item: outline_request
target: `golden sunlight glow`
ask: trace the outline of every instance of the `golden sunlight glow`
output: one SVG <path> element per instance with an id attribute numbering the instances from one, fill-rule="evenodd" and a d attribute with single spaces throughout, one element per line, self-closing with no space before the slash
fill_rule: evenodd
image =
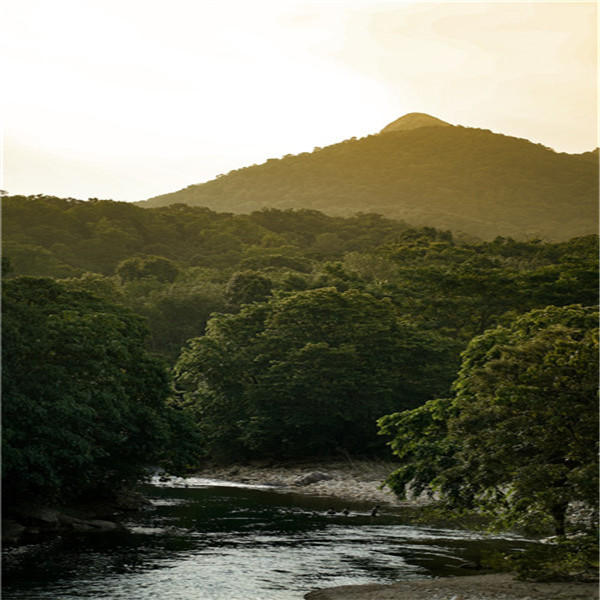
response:
<path id="1" fill-rule="evenodd" d="M 0 43 L 5 60 L 4 188 L 11 193 L 43 193 L 84 198 L 92 196 L 122 200 L 139 200 L 197 183 L 242 166 L 379 131 L 382 127 L 407 112 L 425 112 L 455 124 L 486 128 L 543 143 L 559 151 L 582 152 L 597 146 L 596 48 L 597 3 L 482 2 L 440 3 L 356 0 L 312 1 L 174 0 L 170 2 L 151 0 L 5 0 Z"/>

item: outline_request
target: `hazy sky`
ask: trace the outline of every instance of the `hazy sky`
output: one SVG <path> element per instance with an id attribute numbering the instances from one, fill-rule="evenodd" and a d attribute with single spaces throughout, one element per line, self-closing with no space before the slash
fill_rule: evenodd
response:
<path id="1" fill-rule="evenodd" d="M 204 181 L 233 169 L 376 132 L 406 112 L 425 112 L 455 124 L 480 127 L 540 142 L 559 151 L 582 152 L 597 146 L 597 4 L 593 2 L 451 2 L 437 3 L 366 0 L 2 0 L 0 46 L 2 55 L 4 143 L 2 188 L 12 193 L 139 200 Z"/>

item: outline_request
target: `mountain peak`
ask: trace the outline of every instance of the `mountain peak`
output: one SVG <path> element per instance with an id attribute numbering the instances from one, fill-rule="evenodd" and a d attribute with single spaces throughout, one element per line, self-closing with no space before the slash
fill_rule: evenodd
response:
<path id="1" fill-rule="evenodd" d="M 451 126 L 450 124 L 437 118 L 424 113 L 408 113 L 384 127 L 379 133 L 385 133 L 397 131 L 403 131 L 415 129 L 423 127 L 444 126 Z"/>

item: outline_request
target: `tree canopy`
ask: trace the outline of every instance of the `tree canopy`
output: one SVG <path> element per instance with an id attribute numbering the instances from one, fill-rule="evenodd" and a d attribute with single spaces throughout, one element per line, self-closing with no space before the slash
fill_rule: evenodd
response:
<path id="1" fill-rule="evenodd" d="M 3 427 L 2 443 L 4 499 L 10 502 L 30 497 L 58 500 L 72 499 L 120 485 L 139 476 L 144 466 L 160 459 L 170 441 L 171 423 L 180 422 L 166 402 L 170 390 L 168 376 L 163 363 L 150 355 L 143 347 L 147 331 L 142 319 L 125 309 L 102 300 L 86 292 L 73 290 L 48 279 L 18 278 L 4 282 L 2 331 Z"/>
<path id="2" fill-rule="evenodd" d="M 423 333 L 398 317 L 392 303 L 355 290 L 340 292 L 333 288 L 321 288 L 246 306 L 236 315 L 219 315 L 209 321 L 206 335 L 191 341 L 184 350 L 175 368 L 177 385 L 187 390 L 200 406 L 201 426 L 210 452 L 217 455 L 231 453 L 244 456 L 331 454 L 342 449 L 353 452 L 370 452 L 376 444 L 375 419 L 390 411 L 417 406 L 431 396 L 447 389 L 455 366 L 453 342 L 428 333 Z"/>
<path id="3" fill-rule="evenodd" d="M 402 496 L 410 489 L 436 491 L 453 506 L 480 507 L 493 513 L 504 523 L 514 524 L 542 515 L 550 520 L 559 534 L 565 532 L 565 514 L 569 502 L 580 500 L 597 508 L 598 468 L 598 314 L 596 309 L 574 305 L 534 310 L 515 319 L 510 325 L 489 330 L 472 340 L 463 354 L 462 365 L 454 385 L 455 398 L 431 401 L 415 410 L 389 415 L 380 420 L 381 433 L 393 436 L 391 446 L 403 464 L 389 479 L 390 486 Z"/>

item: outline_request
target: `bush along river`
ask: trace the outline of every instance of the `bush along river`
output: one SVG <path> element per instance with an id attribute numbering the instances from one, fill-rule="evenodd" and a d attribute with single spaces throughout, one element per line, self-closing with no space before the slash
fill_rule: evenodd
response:
<path id="1" fill-rule="evenodd" d="M 524 548 L 533 542 L 515 535 L 495 536 L 477 532 L 410 525 L 398 508 L 381 508 L 377 517 L 371 517 L 371 505 L 348 503 L 329 498 L 304 495 L 262 486 L 237 484 L 197 478 L 163 481 L 156 478 L 142 489 L 153 505 L 125 522 L 127 530 L 107 533 L 65 535 L 42 543 L 4 549 L 2 598 L 19 600 L 38 599 L 67 600 L 82 599 L 240 600 L 299 599 L 313 589 L 350 584 L 385 583 L 418 578 L 473 574 L 482 554 L 492 551 Z"/>

